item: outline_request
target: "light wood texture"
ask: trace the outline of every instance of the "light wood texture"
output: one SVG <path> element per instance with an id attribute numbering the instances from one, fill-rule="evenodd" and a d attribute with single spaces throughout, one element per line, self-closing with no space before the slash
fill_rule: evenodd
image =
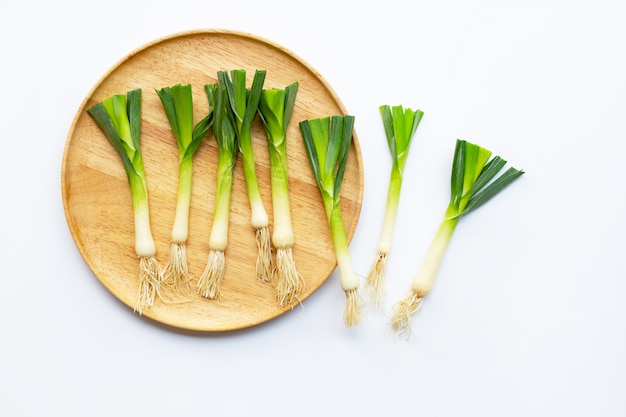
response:
<path id="1" fill-rule="evenodd" d="M 288 152 L 290 199 L 295 237 L 294 255 L 298 269 L 307 284 L 302 301 L 312 294 L 330 275 L 337 265 L 321 199 L 306 155 L 298 125 L 301 120 L 347 113 L 342 103 L 320 74 L 288 50 L 269 41 L 239 32 L 207 30 L 182 33 L 160 39 L 130 54 L 108 72 L 95 86 L 79 108 L 67 139 L 62 168 L 62 192 L 66 218 L 73 238 L 82 256 L 95 275 L 107 289 L 133 311 L 138 284 L 138 261 L 134 249 L 134 233 L 130 191 L 120 158 L 87 113 L 87 108 L 114 94 L 123 94 L 132 89 L 143 88 L 142 147 L 149 190 L 152 232 L 157 245 L 157 258 L 163 267 L 169 254 L 170 235 L 175 213 L 178 167 L 176 144 L 155 89 L 180 83 L 193 85 L 195 123 L 208 111 L 208 103 L 203 86 L 215 82 L 218 70 L 246 69 L 249 84 L 256 69 L 268 70 L 264 88 L 283 87 L 295 81 L 299 81 L 299 89 L 288 135 Z M 221 331 L 245 328 L 265 322 L 299 306 L 277 307 L 274 285 L 257 281 L 254 271 L 256 249 L 242 169 L 239 162 L 235 170 L 225 276 L 220 300 L 209 300 L 195 294 L 188 303 L 168 304 L 160 302 L 143 316 L 170 326 L 196 331 Z M 205 267 L 209 250 L 208 242 L 213 215 L 216 183 L 217 148 L 211 132 L 196 154 L 187 249 L 193 288 Z M 363 186 L 363 171 L 358 140 L 355 132 L 341 193 L 343 215 L 348 238 L 352 237 L 360 214 Z M 269 163 L 265 133 L 257 116 L 253 128 L 253 140 L 259 180 L 265 206 L 271 219 L 272 213 Z M 333 298 L 327 302 L 344 302 Z"/>

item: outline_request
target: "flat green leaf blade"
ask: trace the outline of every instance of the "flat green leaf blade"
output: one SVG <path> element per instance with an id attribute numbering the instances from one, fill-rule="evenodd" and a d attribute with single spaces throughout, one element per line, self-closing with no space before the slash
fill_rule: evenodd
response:
<path id="1" fill-rule="evenodd" d="M 393 160 L 396 161 L 397 159 L 396 144 L 394 134 L 394 126 L 392 113 L 390 105 L 381 105 L 379 109 L 383 123 L 384 128 L 387 141 L 390 152 Z"/>
<path id="2" fill-rule="evenodd" d="M 285 95 L 285 90 L 279 89 L 270 89 L 268 90 L 263 90 L 259 103 L 258 110 L 261 120 L 267 132 L 271 143 L 273 138 L 281 135 L 283 126 Z"/>
<path id="3" fill-rule="evenodd" d="M 214 119 L 213 126 L 220 153 L 227 152 L 236 155 L 237 149 L 236 128 L 235 130 L 234 121 L 231 117 L 232 114 L 229 110 L 229 102 L 227 90 L 222 87 L 218 87 L 212 92 L 214 96 L 213 99 L 215 104 L 214 111 Z"/>
<path id="4" fill-rule="evenodd" d="M 258 112 L 263 123 L 268 132 L 268 136 L 277 138 L 282 135 L 284 141 L 295 103 L 298 86 L 298 82 L 294 82 L 283 89 L 275 88 L 263 90 L 259 101 Z"/>
<path id="5" fill-rule="evenodd" d="M 313 145 L 317 156 L 318 168 L 320 175 L 320 179 L 325 182 L 325 163 L 330 132 L 329 128 L 330 124 L 330 117 L 325 117 L 311 120 L 308 120 L 307 124 L 310 129 Z"/>
<path id="6" fill-rule="evenodd" d="M 477 193 L 491 181 L 506 164 L 505 160 L 498 156 L 494 156 L 483 168 L 478 178 L 475 182 L 470 190 L 466 194 L 467 198 L 471 198 L 475 194 Z"/>
<path id="7" fill-rule="evenodd" d="M 465 152 L 466 153 L 465 160 L 465 168 L 463 192 L 464 196 L 468 193 L 479 176 L 485 165 L 491 156 L 492 152 L 478 145 L 466 141 Z"/>
<path id="8" fill-rule="evenodd" d="M 286 94 L 284 108 L 283 112 L 284 116 L 283 124 L 286 132 L 288 126 L 292 115 L 299 86 L 298 82 L 294 82 L 285 88 L 285 96 Z"/>
<path id="9" fill-rule="evenodd" d="M 218 79 L 218 84 L 220 88 L 225 88 L 227 92 L 228 97 L 233 97 L 232 101 L 229 98 L 229 104 L 235 117 L 237 113 L 237 109 L 233 107 L 235 103 L 235 95 L 236 95 L 233 83 L 228 72 L 224 71 L 218 71 L 217 75 Z"/>
<path id="10" fill-rule="evenodd" d="M 341 149 L 344 119 L 340 116 L 334 116 L 331 118 L 330 131 L 328 138 L 328 144 L 326 149 L 325 162 L 323 168 L 324 176 L 327 178 L 334 178 Z"/>
<path id="11" fill-rule="evenodd" d="M 213 124 L 214 116 L 212 108 L 207 115 L 196 124 L 192 133 L 192 141 L 194 142 L 203 140 L 210 130 Z"/>
<path id="12" fill-rule="evenodd" d="M 87 110 L 87 112 L 97 124 L 121 158 L 125 169 L 127 173 L 130 171 L 134 171 L 134 168 L 121 139 L 111 118 L 102 103 L 98 103 Z"/>
<path id="13" fill-rule="evenodd" d="M 525 172 L 511 167 L 489 185 L 482 191 L 478 193 L 472 198 L 469 201 L 465 209 L 461 214 L 465 215 L 471 211 L 476 209 L 484 204 L 521 176 Z"/>
<path id="14" fill-rule="evenodd" d="M 394 134 L 396 149 L 396 160 L 402 151 L 407 140 L 406 135 L 406 127 L 409 121 L 405 118 L 405 114 L 402 106 L 393 106 L 391 110 L 392 112 L 393 122 Z"/>
<path id="15" fill-rule="evenodd" d="M 238 130 L 240 130 L 245 116 L 247 91 L 246 84 L 246 71 L 241 69 L 230 70 L 230 77 L 229 82 L 226 83 L 229 101 L 231 107 L 235 118 Z M 224 78 L 228 79 L 228 75 Z"/>
<path id="16" fill-rule="evenodd" d="M 102 101 L 102 105 L 108 115 L 109 120 L 113 123 L 116 132 L 125 148 L 128 155 L 132 157 L 132 154 L 137 148 L 134 143 L 128 118 L 127 107 L 127 95 L 114 95 Z"/>
<path id="17" fill-rule="evenodd" d="M 451 178 L 451 195 L 450 206 L 451 206 L 458 210 L 459 205 L 461 198 L 463 195 L 463 188 L 465 172 L 465 150 L 467 142 L 457 138 L 454 155 Z"/>
<path id="18" fill-rule="evenodd" d="M 173 98 L 171 87 L 165 87 L 160 89 L 155 90 L 160 99 L 171 129 L 173 134 L 176 139 L 178 143 L 179 152 L 182 151 L 180 144 L 180 131 L 178 125 L 178 120 L 176 116 L 176 109 Z"/>
<path id="19" fill-rule="evenodd" d="M 424 115 L 423 111 L 418 109 L 416 110 L 412 110 L 410 109 L 408 110 L 414 113 L 413 122 L 412 126 L 410 130 L 409 136 L 411 139 L 414 135 Z"/>
<path id="20" fill-rule="evenodd" d="M 184 159 L 193 158 L 203 140 L 213 126 L 213 111 L 211 110 L 208 115 L 207 115 L 196 124 L 192 133 L 192 140 L 186 150 L 183 156 Z"/>
<path id="21" fill-rule="evenodd" d="M 208 100 L 209 106 L 209 107 L 215 115 L 215 113 L 216 99 L 216 92 L 218 88 L 220 88 L 218 83 L 213 83 L 215 84 L 208 84 L 204 86 L 205 92 Z"/>
<path id="22" fill-rule="evenodd" d="M 392 109 L 394 121 L 396 157 L 395 157 L 400 170 L 402 171 L 409 153 L 410 146 L 415 133 L 423 115 L 423 112 L 419 110 L 414 110 L 400 106 L 396 106 Z"/>
<path id="23" fill-rule="evenodd" d="M 311 167 L 319 189 L 322 190 L 323 188 L 323 184 L 320 169 L 320 164 L 319 160 L 313 132 L 311 128 L 311 120 L 304 120 L 299 123 L 299 125 L 305 148 Z"/>
<path id="24" fill-rule="evenodd" d="M 259 101 L 262 93 L 266 72 L 265 70 L 257 70 L 255 73 L 249 94 L 245 94 L 245 112 L 242 124 L 244 128 L 249 129 L 257 112 Z M 244 88 L 245 86 L 245 71 L 244 73 Z"/>
<path id="25" fill-rule="evenodd" d="M 176 119 L 178 120 L 179 138 L 177 138 L 180 143 L 180 145 L 184 150 L 188 147 L 192 139 L 193 125 L 193 102 L 191 85 L 182 85 L 178 84 L 172 87 L 172 93 L 175 109 Z"/>
<path id="26" fill-rule="evenodd" d="M 141 127 L 142 92 L 140 88 L 127 92 L 127 112 L 132 140 L 134 149 L 139 151 L 140 147 Z"/>
<path id="27" fill-rule="evenodd" d="M 337 167 L 337 172 L 335 177 L 334 194 L 335 199 L 338 199 L 339 197 L 344 175 L 347 165 L 350 145 L 352 141 L 355 117 L 350 115 L 343 116 L 340 152 Z"/>

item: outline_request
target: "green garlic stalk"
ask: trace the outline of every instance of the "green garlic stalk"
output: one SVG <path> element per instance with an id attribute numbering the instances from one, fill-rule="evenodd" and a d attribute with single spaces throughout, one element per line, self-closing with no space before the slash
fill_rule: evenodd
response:
<path id="1" fill-rule="evenodd" d="M 175 294 L 179 295 L 189 288 L 189 276 L 186 249 L 186 243 L 188 236 L 189 213 L 192 193 L 193 161 L 194 156 L 213 123 L 213 115 L 211 110 L 194 128 L 193 121 L 193 106 L 191 85 L 182 85 L 178 84 L 171 87 L 166 87 L 156 91 L 161 101 L 172 131 L 177 143 L 179 160 L 179 174 L 176 213 L 171 235 L 170 255 L 163 272 L 163 277 L 165 286 L 173 289 Z"/>
<path id="2" fill-rule="evenodd" d="M 297 301 L 304 288 L 304 281 L 297 271 L 292 251 L 295 240 L 291 219 L 288 184 L 287 145 L 287 130 L 293 109 L 298 87 L 296 82 L 283 89 L 273 89 L 263 90 L 259 105 L 259 114 L 265 128 L 267 136 L 270 160 L 272 198 L 273 208 L 273 225 L 272 242 L 276 251 L 277 296 L 279 305 L 288 305 Z"/>
<path id="3" fill-rule="evenodd" d="M 327 219 L 330 229 L 340 274 L 340 284 L 346 296 L 346 305 L 344 313 L 344 324 L 348 327 L 359 325 L 361 321 L 361 312 L 358 293 L 359 281 L 355 273 L 351 259 L 341 211 L 340 191 L 347 163 L 354 122 L 354 115 L 328 117 L 303 121 L 299 124 L 310 164 L 320 191 Z"/>
<path id="4" fill-rule="evenodd" d="M 383 225 L 377 250 L 377 255 L 366 278 L 366 282 L 371 298 L 379 309 L 383 309 L 386 292 L 385 279 L 387 267 L 387 258 L 391 249 L 403 177 L 404 168 L 409 152 L 412 139 L 423 116 L 423 112 L 419 110 L 414 110 L 400 106 L 394 106 L 382 105 L 380 109 L 388 145 L 392 159 L 392 165 L 388 189 L 387 199 Z"/>
<path id="5" fill-rule="evenodd" d="M 273 269 L 271 247 L 271 237 L 269 227 L 269 218 L 263 204 L 257 177 L 251 135 L 251 125 L 257 112 L 263 85 L 265 79 L 266 71 L 256 70 L 250 90 L 246 89 L 246 70 L 233 70 L 229 73 L 222 71 L 218 72 L 218 80 L 220 85 L 226 88 L 231 111 L 234 117 L 235 128 L 245 179 L 248 197 L 251 209 L 251 223 L 255 231 L 258 253 L 256 265 L 256 273 L 258 278 L 265 282 L 271 281 Z"/>
<path id="6" fill-rule="evenodd" d="M 221 296 L 221 287 L 225 272 L 225 257 L 224 253 L 227 247 L 231 197 L 237 153 L 237 139 L 234 124 L 228 106 L 227 90 L 215 84 L 205 86 L 205 91 L 208 97 L 210 105 L 213 109 L 213 131 L 218 147 L 218 157 L 216 195 L 214 215 L 209 241 L 210 251 L 205 269 L 198 282 L 198 288 L 201 295 L 207 298 L 214 299 Z"/>
<path id="7" fill-rule="evenodd" d="M 394 307 L 394 313 L 391 321 L 392 329 L 397 333 L 410 335 L 410 323 L 411 317 L 420 307 L 424 298 L 430 293 L 446 250 L 460 218 L 465 216 L 485 203 L 521 176 L 525 172 L 511 167 L 499 176 L 495 178 L 507 162 L 497 155 L 491 158 L 492 152 L 477 145 L 457 139 L 453 163 L 451 179 L 451 198 L 443 219 L 423 262 L 422 266 L 412 282 L 410 290 L 404 296 Z"/>
<path id="8" fill-rule="evenodd" d="M 140 145 L 141 125 L 141 90 L 137 89 L 128 92 L 124 95 L 114 95 L 91 107 L 87 111 L 108 139 L 119 155 L 125 168 L 130 188 L 134 216 L 135 238 L 135 251 L 140 261 L 139 284 L 135 309 L 140 315 L 145 311 L 153 307 L 156 294 L 160 295 L 160 283 L 162 279 L 162 271 L 156 259 L 156 246 L 151 233 L 148 197 L 148 190 Z"/>

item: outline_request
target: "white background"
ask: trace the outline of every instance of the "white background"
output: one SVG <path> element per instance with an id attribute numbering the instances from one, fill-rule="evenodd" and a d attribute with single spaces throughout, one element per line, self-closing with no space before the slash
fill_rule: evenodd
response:
<path id="1" fill-rule="evenodd" d="M 201 1 L 0 1 L 0 43 L 2 83 L 0 93 L 2 214 L 0 218 L 0 416 L 340 415 L 449 416 L 626 416 L 626 289 L 624 156 L 626 152 L 626 7 L 622 2 L 572 0 L 480 1 Z M 401 104 L 426 111 L 409 156 L 389 272 L 389 298 L 386 315 L 369 309 L 362 327 L 346 330 L 341 320 L 343 297 L 336 273 L 298 309 L 258 327 L 232 333 L 197 335 L 165 328 L 139 318 L 107 292 L 84 263 L 73 242 L 64 217 L 60 184 L 63 150 L 72 120 L 84 97 L 106 71 L 128 53 L 157 38 L 189 29 L 228 28 L 260 36 L 287 47 L 317 69 L 334 89 L 356 121 L 365 169 L 363 209 L 351 250 L 356 271 L 364 276 L 374 255 L 382 218 L 390 163 L 378 110 L 380 104 Z M 414 320 L 414 335 L 409 341 L 393 338 L 387 318 L 393 302 L 407 290 L 448 203 L 451 159 L 456 137 L 479 143 L 526 171 L 526 175 L 485 206 L 460 222 L 433 290 Z"/>

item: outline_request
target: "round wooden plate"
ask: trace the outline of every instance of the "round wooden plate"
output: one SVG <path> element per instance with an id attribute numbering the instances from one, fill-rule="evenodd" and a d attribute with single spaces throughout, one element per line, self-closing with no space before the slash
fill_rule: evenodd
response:
<path id="1" fill-rule="evenodd" d="M 182 33 L 157 40 L 131 53 L 115 66 L 95 85 L 78 110 L 69 133 L 65 149 L 62 170 L 62 193 L 66 218 L 74 240 L 84 260 L 105 287 L 133 311 L 138 285 L 138 260 L 134 250 L 134 230 L 130 192 L 123 166 L 118 155 L 85 110 L 112 95 L 139 88 L 143 89 L 142 116 L 142 147 L 148 184 L 152 232 L 157 245 L 157 258 L 162 267 L 167 260 L 176 202 L 178 170 L 177 146 L 155 89 L 180 83 L 192 85 L 196 123 L 209 109 L 203 85 L 215 83 L 219 70 L 246 69 L 249 84 L 256 69 L 268 70 L 263 88 L 283 88 L 296 80 L 300 85 L 288 133 L 288 152 L 290 201 L 296 242 L 293 251 L 298 270 L 307 284 L 301 302 L 314 292 L 330 275 L 336 267 L 336 260 L 320 194 L 313 176 L 298 127 L 298 121 L 346 113 L 344 106 L 320 74 L 287 49 L 263 39 L 234 31 L 208 30 Z M 159 302 L 143 315 L 167 325 L 196 331 L 222 331 L 246 328 L 274 318 L 295 307 L 277 305 L 274 284 L 261 283 L 255 276 L 256 247 L 242 169 L 239 162 L 235 169 L 225 276 L 220 300 L 209 300 L 193 293 L 189 302 L 172 304 Z M 216 182 L 217 148 L 211 132 L 195 156 L 192 198 L 187 246 L 189 266 L 193 289 L 205 267 L 209 250 L 208 242 L 213 216 Z M 353 236 L 361 209 L 363 185 L 363 171 L 359 144 L 355 133 L 341 192 L 344 221 L 349 240 Z M 257 116 L 252 131 L 257 170 L 266 209 L 271 220 L 272 214 L 269 162 L 265 133 Z"/>

